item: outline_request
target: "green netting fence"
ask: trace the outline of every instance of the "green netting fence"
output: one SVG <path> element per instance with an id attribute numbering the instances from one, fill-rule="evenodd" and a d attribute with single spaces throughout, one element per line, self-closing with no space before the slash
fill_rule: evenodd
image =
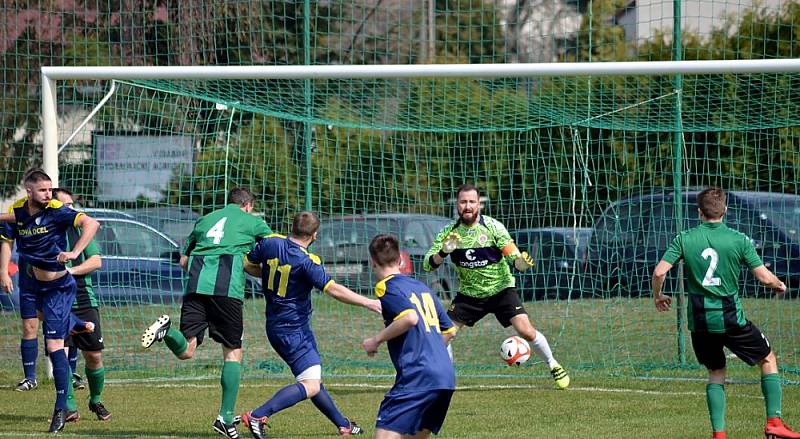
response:
<path id="1" fill-rule="evenodd" d="M 591 374 L 665 378 L 699 376 L 681 313 L 656 314 L 646 286 L 651 272 L 672 235 L 696 223 L 691 194 L 704 185 L 717 184 L 733 192 L 729 222 L 752 237 L 767 264 L 794 288 L 800 287 L 800 201 L 797 195 L 800 166 L 800 74 L 753 74 L 683 76 L 542 77 L 505 79 L 116 81 L 110 98 L 59 154 L 60 185 L 70 188 L 104 225 L 99 240 L 106 261 L 96 280 L 102 294 L 106 367 L 117 376 L 206 376 L 219 367 L 219 348 L 207 342 L 194 362 L 176 362 L 161 345 L 146 353 L 137 347 L 141 331 L 164 311 L 177 317 L 181 275 L 171 257 L 196 216 L 223 206 L 228 189 L 246 185 L 258 196 L 256 210 L 276 231 L 288 231 L 292 214 L 307 207 L 318 212 L 328 226 L 319 243 L 343 248 L 364 242 L 372 228 L 356 228 L 339 237 L 336 224 L 340 216 L 364 215 L 365 224 L 377 225 L 404 214 L 419 215 L 408 228 L 396 228 L 410 254 L 422 252 L 429 237 L 453 211 L 454 187 L 473 181 L 484 191 L 484 213 L 501 220 L 539 261 L 533 273 L 517 279 L 532 321 L 548 337 L 558 359 L 578 376 Z M 535 2 L 437 1 L 387 2 L 366 0 L 302 2 L 126 2 L 100 6 L 79 2 L 69 11 L 45 1 L 0 7 L 8 22 L 3 41 L 2 189 L 5 199 L 15 199 L 24 170 L 42 162 L 38 68 L 43 65 L 122 65 L 377 64 L 673 60 L 672 16 L 649 17 L 626 1 L 548 2 L 548 10 Z M 701 8 L 697 16 L 684 18 L 682 59 L 795 58 L 800 47 L 794 38 L 800 13 L 796 2 L 753 7 L 750 3 L 702 2 L 716 11 L 735 12 L 728 18 Z M 314 323 L 327 375 L 391 374 L 388 356 L 369 358 L 360 352 L 360 341 L 382 325 L 378 317 L 316 294 Z M 798 379 L 796 295 L 777 301 L 745 275 L 742 286 L 749 315 L 769 336 L 789 381 Z M 499 343 L 510 333 L 489 317 L 454 341 L 460 375 L 546 375 L 543 366 L 512 373 L 498 360 Z M 245 375 L 290 374 L 263 337 L 263 299 L 252 281 L 245 305 Z M 108 81 L 61 81 L 58 86 L 59 144 L 63 144 L 112 86 Z M 361 259 L 333 254 L 324 264 L 341 283 L 369 295 Z M 8 370 L 18 367 L 19 324 L 13 302 L 3 310 L 0 362 Z M 458 287 L 452 273 L 424 277 L 447 301 Z M 652 9 L 671 11 L 673 2 L 653 2 Z M 670 278 L 668 289 L 680 297 L 681 284 Z"/>

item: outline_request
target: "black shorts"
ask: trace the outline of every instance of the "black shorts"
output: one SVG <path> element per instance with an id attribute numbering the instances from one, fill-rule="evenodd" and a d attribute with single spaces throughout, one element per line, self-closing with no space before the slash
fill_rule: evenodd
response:
<path id="1" fill-rule="evenodd" d="M 243 325 L 243 304 L 241 300 L 223 296 L 215 296 L 191 293 L 184 296 L 181 311 L 180 331 L 188 339 L 196 336 L 198 346 L 202 343 L 206 328 L 208 328 L 210 337 L 230 349 L 237 349 L 242 347 Z"/>
<path id="2" fill-rule="evenodd" d="M 93 307 L 81 308 L 72 311 L 76 317 L 84 321 L 88 321 L 94 323 L 95 327 L 93 332 L 68 336 L 65 340 L 65 346 L 70 347 L 75 347 L 83 351 L 95 352 L 96 351 L 102 351 L 104 347 L 99 310 Z"/>
<path id="3" fill-rule="evenodd" d="M 485 298 L 476 298 L 458 293 L 452 302 L 450 307 L 447 312 L 449 317 L 455 322 L 471 327 L 489 313 L 494 314 L 499 323 L 504 327 L 511 326 L 511 320 L 514 316 L 527 313 L 515 288 L 509 287 L 492 296 Z"/>
<path id="4" fill-rule="evenodd" d="M 722 347 L 726 347 L 739 358 L 749 365 L 753 366 L 768 356 L 771 350 L 768 340 L 762 332 L 751 322 L 747 321 L 746 325 L 740 328 L 729 330 L 725 333 L 691 332 L 694 351 L 699 363 L 703 365 L 710 370 L 724 369 L 726 365 L 726 358 Z"/>

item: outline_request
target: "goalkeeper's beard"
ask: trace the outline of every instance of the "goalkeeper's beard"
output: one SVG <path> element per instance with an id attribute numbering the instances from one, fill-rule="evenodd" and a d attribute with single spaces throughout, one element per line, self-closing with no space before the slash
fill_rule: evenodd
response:
<path id="1" fill-rule="evenodd" d="M 473 211 L 474 212 L 462 212 L 459 216 L 460 222 L 465 225 L 470 226 L 476 223 L 478 217 L 478 213 Z M 467 213 L 471 215 L 469 218 L 465 217 Z"/>

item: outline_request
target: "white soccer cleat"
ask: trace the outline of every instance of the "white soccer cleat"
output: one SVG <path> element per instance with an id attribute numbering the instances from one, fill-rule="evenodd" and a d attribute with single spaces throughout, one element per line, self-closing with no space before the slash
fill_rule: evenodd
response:
<path id="1" fill-rule="evenodd" d="M 171 323 L 169 315 L 161 315 L 154 323 L 149 326 L 142 336 L 141 343 L 142 347 L 146 349 L 150 347 L 154 342 L 163 340 L 169 330 Z"/>

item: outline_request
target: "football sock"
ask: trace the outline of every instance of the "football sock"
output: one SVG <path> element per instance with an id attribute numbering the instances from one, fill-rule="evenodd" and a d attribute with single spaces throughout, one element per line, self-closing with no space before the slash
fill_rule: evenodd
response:
<path id="1" fill-rule="evenodd" d="M 712 427 L 712 431 L 725 431 L 725 419 L 726 401 L 724 387 L 722 384 L 708 383 L 706 389 L 707 403 Z"/>
<path id="2" fill-rule="evenodd" d="M 169 349 L 173 352 L 174 355 L 178 356 L 184 353 L 188 347 L 188 343 L 186 339 L 182 333 L 178 330 L 171 327 L 164 338 L 164 341 Z"/>
<path id="3" fill-rule="evenodd" d="M 535 331 L 535 336 L 534 340 L 530 342 L 531 347 L 534 352 L 542 359 L 546 361 L 549 370 L 551 369 L 559 363 L 554 359 L 551 349 L 547 340 L 543 334 L 538 331 Z"/>
<path id="4" fill-rule="evenodd" d="M 49 356 L 53 366 L 53 376 L 56 392 L 56 396 L 55 409 L 67 409 L 67 386 L 71 387 L 70 373 L 66 355 L 63 349 L 50 352 Z"/>
<path id="5" fill-rule="evenodd" d="M 320 389 L 318 394 L 311 399 L 312 402 L 320 412 L 321 412 L 332 422 L 338 427 L 347 427 L 350 425 L 349 421 L 345 418 L 337 408 L 329 393 L 327 391 L 321 383 L 320 385 Z"/>
<path id="6" fill-rule="evenodd" d="M 284 409 L 292 406 L 305 399 L 307 396 L 304 386 L 300 383 L 297 383 L 284 387 L 274 394 L 272 398 L 263 405 L 252 411 L 252 416 L 259 418 L 266 416 L 268 417 Z"/>
<path id="7" fill-rule="evenodd" d="M 93 405 L 101 402 L 101 396 L 104 388 L 105 370 L 103 366 L 97 369 L 90 369 L 86 366 L 85 371 L 88 383 L 90 395 L 90 401 Z"/>
<path id="8" fill-rule="evenodd" d="M 36 380 L 36 362 L 38 354 L 38 338 L 32 339 L 21 339 L 20 348 L 22 362 L 25 378 L 32 380 Z"/>
<path id="9" fill-rule="evenodd" d="M 241 363 L 233 361 L 225 361 L 222 369 L 220 381 L 222 389 L 222 397 L 219 415 L 222 417 L 225 424 L 231 424 L 233 421 L 236 402 L 240 385 Z"/>
<path id="10" fill-rule="evenodd" d="M 765 402 L 766 414 L 767 418 L 781 417 L 782 393 L 780 378 L 778 373 L 772 373 L 774 374 L 763 375 L 761 378 L 761 387 Z"/>
<path id="11" fill-rule="evenodd" d="M 78 359 L 79 349 L 75 347 L 71 347 L 69 350 L 68 357 L 68 362 L 70 367 L 71 373 L 77 373 L 77 363 Z"/>
<path id="12" fill-rule="evenodd" d="M 66 406 L 68 411 L 77 411 L 77 404 L 74 397 L 74 390 L 71 384 L 71 380 L 67 380 L 70 382 L 67 386 L 67 391 Z"/>

